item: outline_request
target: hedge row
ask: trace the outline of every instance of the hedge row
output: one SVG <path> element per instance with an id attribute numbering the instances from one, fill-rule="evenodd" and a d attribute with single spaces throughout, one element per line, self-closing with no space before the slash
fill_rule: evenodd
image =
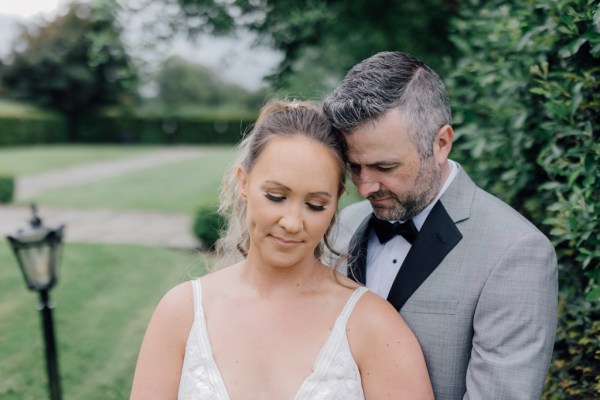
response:
<path id="1" fill-rule="evenodd" d="M 515 207 L 546 232 L 555 246 L 558 258 L 560 293 L 559 321 L 553 359 L 543 395 L 544 400 L 580 399 L 593 400 L 600 399 L 600 249 L 600 115 L 600 4 L 587 0 L 470 0 L 461 10 L 460 17 L 455 20 L 453 40 L 462 55 L 447 80 L 455 112 L 455 124 L 459 127 L 453 156 L 463 163 L 477 182 Z"/>
<path id="2" fill-rule="evenodd" d="M 243 134 L 254 121 L 254 116 L 249 114 L 210 117 L 200 116 L 196 117 L 192 116 L 124 115 L 98 115 L 82 118 L 77 122 L 76 137 L 75 141 L 85 143 L 132 143 L 155 144 L 214 144 L 237 143 Z M 65 142 L 67 141 L 68 124 L 65 118 L 58 116 L 45 117 L 9 116 L 0 116 L 0 146 Z"/>
<path id="3" fill-rule="evenodd" d="M 26 115 L 22 116 L 12 115 L 0 115 L 0 146 L 31 144 L 57 143 L 66 141 L 67 126 L 65 119 L 58 115 L 49 114 L 47 115 Z"/>
<path id="4" fill-rule="evenodd" d="M 99 115 L 88 119 L 79 125 L 78 141 L 98 143 L 117 143 L 121 142 L 151 144 L 157 143 L 162 144 L 182 143 L 191 144 L 214 144 L 237 143 L 243 134 L 254 121 L 254 115 L 236 115 L 211 117 L 199 116 L 160 116 L 156 115 L 144 116 L 123 116 Z"/>

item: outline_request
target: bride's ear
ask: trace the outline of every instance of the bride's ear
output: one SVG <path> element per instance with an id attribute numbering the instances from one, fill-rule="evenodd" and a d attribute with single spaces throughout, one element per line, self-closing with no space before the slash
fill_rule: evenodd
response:
<path id="1" fill-rule="evenodd" d="M 247 196 L 248 177 L 246 172 L 243 168 L 242 166 L 238 166 L 236 170 L 236 174 L 240 191 L 241 196 L 244 201 L 246 200 Z"/>

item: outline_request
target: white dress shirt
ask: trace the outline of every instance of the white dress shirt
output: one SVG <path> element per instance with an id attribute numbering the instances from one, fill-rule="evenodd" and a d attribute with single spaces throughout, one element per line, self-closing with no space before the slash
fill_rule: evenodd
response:
<path id="1" fill-rule="evenodd" d="M 382 297 L 387 298 L 394 280 L 411 247 L 410 243 L 399 234 L 384 244 L 380 243 L 375 233 L 371 230 L 368 243 L 366 278 L 366 286 L 373 291 Z M 429 205 L 413 218 L 413 222 L 418 230 L 420 231 L 432 208 L 446 190 L 457 174 L 459 166 L 451 160 L 448 160 L 451 168 L 448 176 L 437 196 Z"/>

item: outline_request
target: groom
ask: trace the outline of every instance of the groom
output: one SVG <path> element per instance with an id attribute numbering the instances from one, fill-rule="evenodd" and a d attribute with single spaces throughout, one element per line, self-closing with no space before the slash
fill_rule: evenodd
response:
<path id="1" fill-rule="evenodd" d="M 325 100 L 324 109 L 334 126 L 345 135 L 352 180 L 366 201 L 349 206 L 341 212 L 335 249 L 349 251 L 348 274 L 388 300 L 397 309 L 416 335 L 423 350 L 437 400 L 481 399 L 486 400 L 540 399 L 551 356 L 557 320 L 557 269 L 555 252 L 548 239 L 523 217 L 503 202 L 477 187 L 458 163 L 448 159 L 453 139 L 449 101 L 444 85 L 437 74 L 420 61 L 405 53 L 386 52 L 376 54 L 352 68 L 334 92 Z"/>

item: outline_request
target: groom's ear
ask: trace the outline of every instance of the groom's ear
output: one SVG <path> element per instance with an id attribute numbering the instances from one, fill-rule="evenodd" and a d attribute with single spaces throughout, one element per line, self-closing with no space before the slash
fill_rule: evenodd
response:
<path id="1" fill-rule="evenodd" d="M 453 128 L 449 125 L 443 125 L 438 131 L 435 139 L 433 148 L 434 156 L 438 165 L 444 164 L 447 160 L 452 147 L 452 143 L 454 135 Z"/>

